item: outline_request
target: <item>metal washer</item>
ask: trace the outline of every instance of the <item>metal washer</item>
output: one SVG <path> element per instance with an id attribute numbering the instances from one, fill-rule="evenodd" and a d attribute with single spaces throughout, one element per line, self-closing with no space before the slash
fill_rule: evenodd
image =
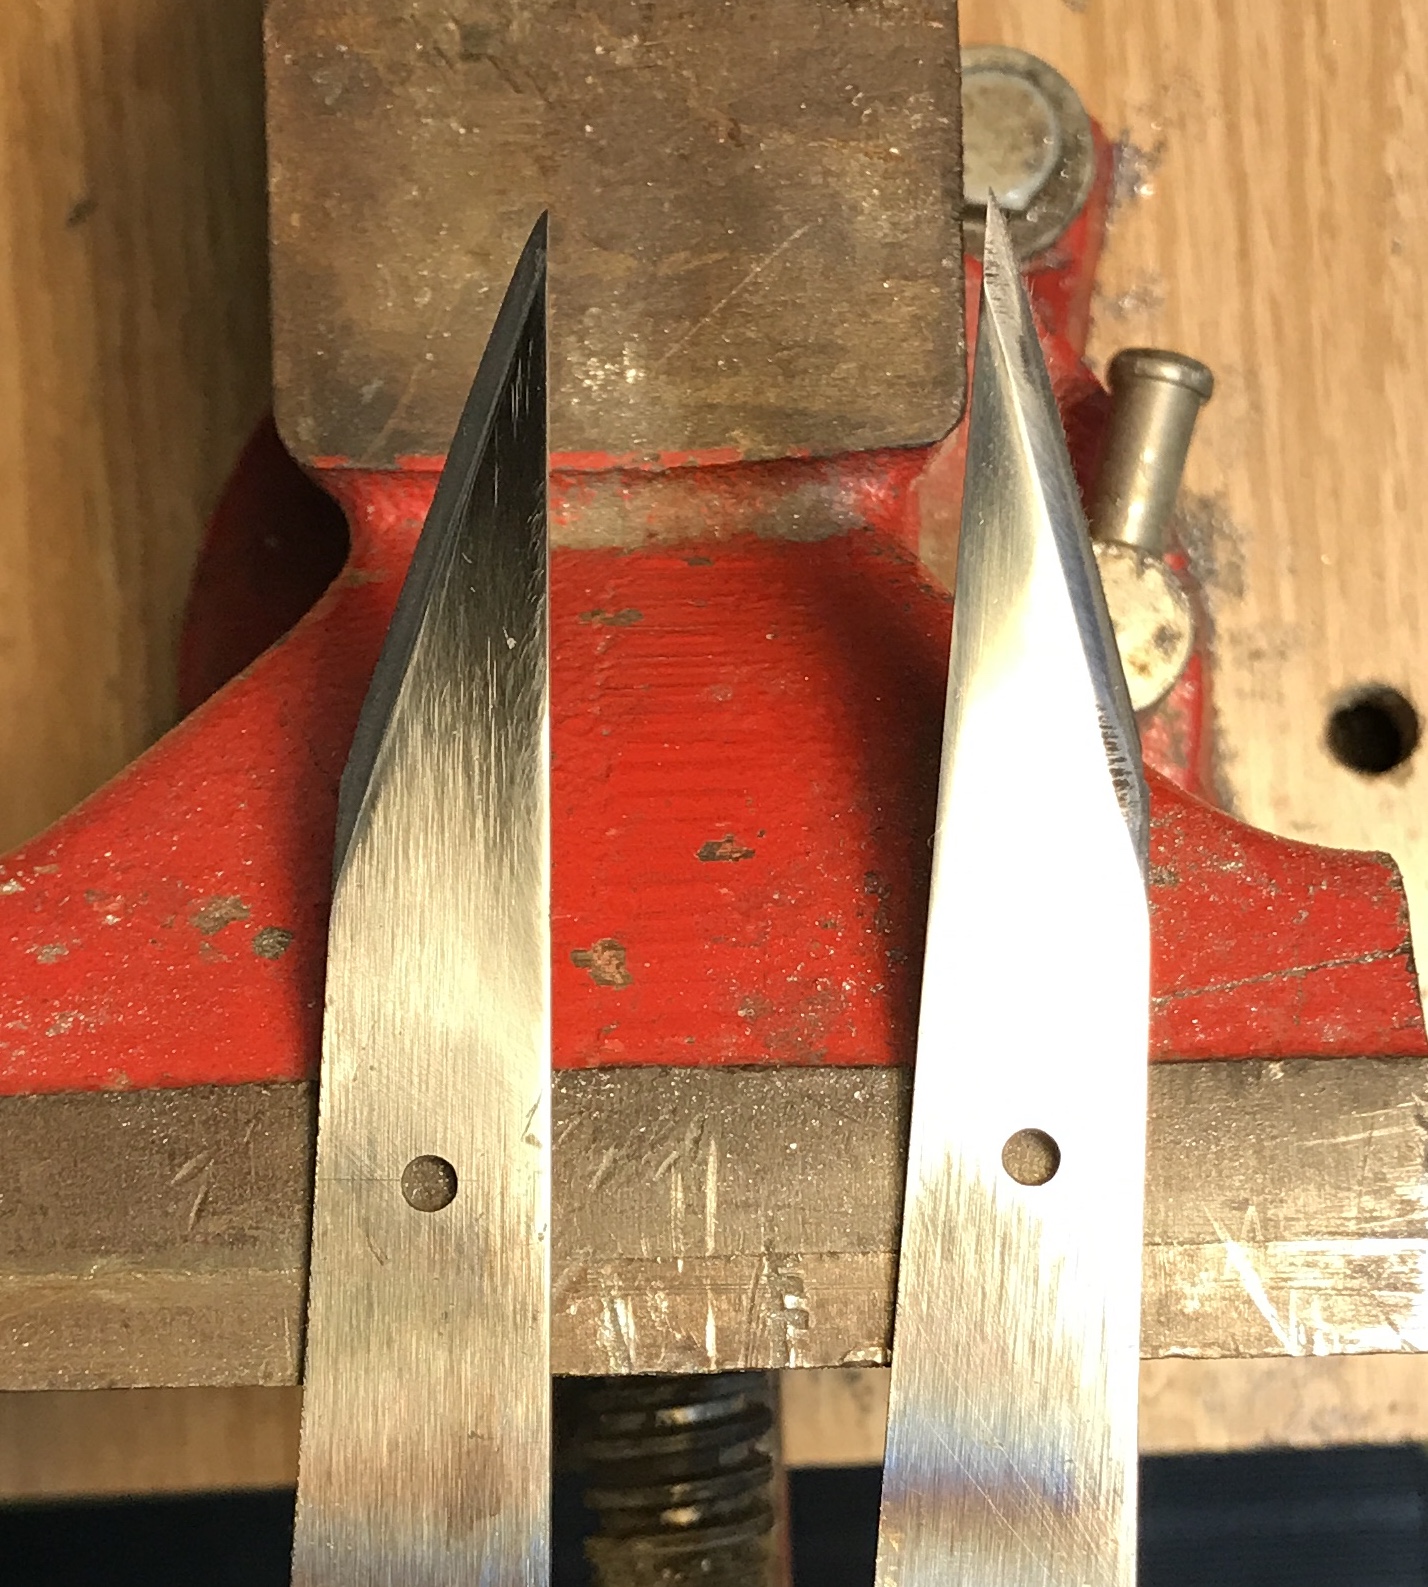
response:
<path id="1" fill-rule="evenodd" d="M 1086 203 L 1095 175 L 1095 147 L 1089 115 L 1071 84 L 1048 64 L 1023 50 L 1004 46 L 972 46 L 961 50 L 964 105 L 968 83 L 981 73 L 1022 77 L 1054 114 L 1059 146 L 1057 158 L 1024 209 L 1007 215 L 1013 248 L 1020 261 L 1045 251 L 1058 239 Z M 963 203 L 964 250 L 980 258 L 984 239 L 984 206 Z"/>

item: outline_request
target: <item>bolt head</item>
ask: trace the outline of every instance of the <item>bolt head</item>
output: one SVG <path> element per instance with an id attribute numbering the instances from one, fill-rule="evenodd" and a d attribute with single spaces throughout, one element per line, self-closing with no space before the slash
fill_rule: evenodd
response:
<path id="1" fill-rule="evenodd" d="M 1091 189 L 1096 169 L 1096 148 L 1089 116 L 1072 86 L 1047 63 L 1022 50 L 1004 46 L 969 46 L 961 52 L 963 143 L 963 240 L 968 253 L 980 255 L 988 194 L 993 192 L 1007 217 L 1017 258 L 1027 260 L 1051 246 L 1081 210 Z"/>
<path id="2" fill-rule="evenodd" d="M 991 191 L 1004 210 L 1024 214 L 1054 172 L 1061 153 L 1061 131 L 1053 105 L 1037 84 L 1027 77 L 1001 68 L 968 72 L 963 78 L 963 201 L 970 206 L 984 206 Z"/>

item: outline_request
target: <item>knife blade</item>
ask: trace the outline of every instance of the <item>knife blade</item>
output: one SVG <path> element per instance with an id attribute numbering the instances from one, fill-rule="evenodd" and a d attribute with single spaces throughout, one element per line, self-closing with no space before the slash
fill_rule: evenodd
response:
<path id="1" fill-rule="evenodd" d="M 340 795 L 321 1072 L 293 1582 L 301 1587 L 445 1587 L 454 1582 L 543 1585 L 548 1578 L 550 1451 L 549 1286 L 549 776 L 547 660 L 546 219 L 540 219 L 521 255 L 462 415 L 363 709 Z"/>
<path id="2" fill-rule="evenodd" d="M 903 1222 L 877 1569 L 878 1587 L 1128 1587 L 1135 1577 L 1137 1417 L 1147 1063 L 1149 928 L 1145 887 L 1147 804 L 1136 729 L 1051 388 L 1002 214 L 990 201 L 970 412 L 966 474 Z"/>

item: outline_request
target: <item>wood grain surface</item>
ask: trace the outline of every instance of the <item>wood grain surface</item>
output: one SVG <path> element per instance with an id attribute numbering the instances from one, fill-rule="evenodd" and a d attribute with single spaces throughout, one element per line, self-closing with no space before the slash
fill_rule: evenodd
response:
<path id="1" fill-rule="evenodd" d="M 177 627 L 202 526 L 243 443 L 269 401 L 260 0 L 16 0 L 0 8 L 0 851 L 47 824 L 128 762 L 174 719 Z M 291 1482 L 296 1426 L 283 1396 L 221 1390 L 104 1395 L 0 1395 L 0 1495 L 13 1497 Z"/>
<path id="2" fill-rule="evenodd" d="M 96 1391 L 48 1391 L 0 1394 L 0 1502 L 144 1493 L 156 1494 L 294 1486 L 296 1477 L 301 1390 L 293 1388 L 193 1388 Z"/>
<path id="3" fill-rule="evenodd" d="M 1143 1453 L 1156 1455 L 1411 1441 L 1423 1438 L 1428 1422 L 1428 1378 L 1421 1355 L 1390 1355 L 1187 1360 L 1171 1359 L 1142 1363 L 1140 1375 L 1140 1446 Z M 781 1405 L 784 1457 L 798 1466 L 839 1466 L 879 1463 L 883 1457 L 890 1372 L 878 1367 L 836 1367 L 782 1374 Z"/>
<path id="4" fill-rule="evenodd" d="M 0 9 L 0 681 L 0 851 L 40 828 L 115 773 L 174 718 L 176 640 L 188 578 L 204 521 L 244 440 L 269 401 L 259 0 L 16 0 Z"/>
<path id="5" fill-rule="evenodd" d="M 1428 709 L 1428 534 L 1424 506 L 1428 453 L 1419 432 L 1428 412 L 1428 326 L 1420 283 L 1428 258 L 1428 98 L 1428 13 L 1409 1 L 1215 0 L 1189 7 L 1162 0 L 962 0 L 963 43 L 1011 43 L 1036 52 L 1067 75 L 1120 149 L 1118 196 L 1098 283 L 1091 352 L 1102 363 L 1121 345 L 1167 345 L 1205 360 L 1218 378 L 1188 465 L 1182 524 L 1213 618 L 1217 769 L 1224 802 L 1252 825 L 1321 844 L 1390 850 L 1405 871 L 1414 920 L 1428 933 L 1428 814 L 1422 751 L 1390 775 L 1371 779 L 1338 764 L 1325 745 L 1326 715 L 1348 691 L 1385 683 Z"/>
<path id="6" fill-rule="evenodd" d="M 136 1493 L 179 1493 L 226 1489 L 291 1487 L 295 1484 L 301 1390 L 250 1387 L 0 1393 L 0 1502 Z M 1140 1390 L 1141 1448 L 1155 1454 L 1422 1440 L 1428 1427 L 1428 1379 L 1421 1356 L 1397 1355 L 1160 1361 L 1142 1363 Z M 889 1372 L 880 1367 L 851 1367 L 783 1372 L 781 1406 L 785 1458 L 799 1466 L 858 1465 L 882 1460 Z"/>

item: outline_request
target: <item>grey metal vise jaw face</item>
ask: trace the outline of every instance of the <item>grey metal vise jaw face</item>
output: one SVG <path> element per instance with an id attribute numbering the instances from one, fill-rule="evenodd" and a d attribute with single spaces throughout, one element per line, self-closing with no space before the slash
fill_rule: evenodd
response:
<path id="1" fill-rule="evenodd" d="M 277 419 L 296 456 L 389 467 L 403 456 L 443 454 L 516 252 L 540 209 L 553 213 L 551 451 L 639 461 L 708 451 L 761 458 L 913 445 L 941 439 L 959 419 L 965 388 L 959 53 L 955 5 L 829 6 L 822 0 L 764 0 L 643 6 L 624 0 L 555 0 L 537 7 L 456 7 L 421 0 L 273 0 L 266 15 Z"/>

